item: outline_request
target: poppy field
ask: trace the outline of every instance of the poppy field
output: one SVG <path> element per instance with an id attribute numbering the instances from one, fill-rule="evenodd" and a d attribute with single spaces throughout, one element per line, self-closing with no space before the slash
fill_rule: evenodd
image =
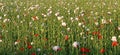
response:
<path id="1" fill-rule="evenodd" d="M 0 55 L 120 55 L 120 0 L 0 0 Z"/>

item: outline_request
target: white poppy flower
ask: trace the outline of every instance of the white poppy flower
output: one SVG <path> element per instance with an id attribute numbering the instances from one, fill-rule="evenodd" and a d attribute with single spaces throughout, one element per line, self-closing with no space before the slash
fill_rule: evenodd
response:
<path id="1" fill-rule="evenodd" d="M 2 42 L 1 38 L 0 41 L 1 42 Z"/>
<path id="2" fill-rule="evenodd" d="M 57 16 L 61 13 L 58 12 L 54 14 L 56 15 L 54 16 Z"/>
<path id="3" fill-rule="evenodd" d="M 64 22 L 62 22 L 62 26 L 66 26 L 66 23 Z"/>
<path id="4" fill-rule="evenodd" d="M 2 19 L 1 15 L 0 18 L 1 19 Z"/>
<path id="5" fill-rule="evenodd" d="M 113 13 L 110 12 L 107 12 L 109 15 Z"/>
<path id="6" fill-rule="evenodd" d="M 99 23 L 97 22 L 95 22 L 95 24 L 97 27 Z"/>
<path id="7" fill-rule="evenodd" d="M 52 48 L 54 51 L 57 51 L 61 48 L 59 46 L 55 46 Z"/>
<path id="8" fill-rule="evenodd" d="M 32 45 L 35 43 L 31 42 L 31 46 Z"/>
<path id="9" fill-rule="evenodd" d="M 3 21 L 4 23 L 10 21 L 10 19 L 4 19 Z"/>
<path id="10" fill-rule="evenodd" d="M 120 30 L 120 26 L 118 26 L 118 30 Z"/>
<path id="11" fill-rule="evenodd" d="M 80 43 L 76 41 L 73 43 L 73 47 L 77 48 L 80 44 L 78 44 Z"/>
<path id="12" fill-rule="evenodd" d="M 67 31 L 70 31 L 70 28 L 68 26 Z"/>
<path id="13" fill-rule="evenodd" d="M 38 47 L 37 51 L 41 51 L 40 47 L 39 49 Z"/>
<path id="14" fill-rule="evenodd" d="M 19 43 L 17 41 L 13 44 L 17 45 Z"/>
<path id="15" fill-rule="evenodd" d="M 78 23 L 78 26 L 80 26 L 84 23 Z"/>
<path id="16" fill-rule="evenodd" d="M 62 16 L 58 16 L 57 19 L 60 20 L 64 17 Z"/>
<path id="17" fill-rule="evenodd" d="M 95 38 L 91 37 L 91 41 L 92 40 Z"/>
<path id="18" fill-rule="evenodd" d="M 116 37 L 114 35 L 111 40 L 113 41 L 117 41 Z"/>

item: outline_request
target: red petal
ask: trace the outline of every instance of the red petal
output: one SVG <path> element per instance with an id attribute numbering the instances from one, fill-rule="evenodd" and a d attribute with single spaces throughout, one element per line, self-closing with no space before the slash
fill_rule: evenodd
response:
<path id="1" fill-rule="evenodd" d="M 27 48 L 30 49 L 33 47 L 30 45 L 28 45 Z"/>
<path id="2" fill-rule="evenodd" d="M 33 35 L 36 37 L 37 37 L 40 35 L 38 34 Z"/>
<path id="3" fill-rule="evenodd" d="M 22 47 L 19 49 L 22 51 L 24 51 L 24 48 Z"/>
<path id="4" fill-rule="evenodd" d="M 99 34 L 98 37 L 98 39 L 102 39 L 102 35 Z"/>
<path id="5" fill-rule="evenodd" d="M 65 40 L 68 40 L 69 38 L 67 34 L 65 37 Z"/>
<path id="6" fill-rule="evenodd" d="M 117 46 L 118 44 L 118 42 L 117 41 L 113 41 L 112 44 L 112 46 Z"/>
<path id="7" fill-rule="evenodd" d="M 103 47 L 100 51 L 100 53 L 104 53 L 105 51 L 105 49 Z"/>
<path id="8" fill-rule="evenodd" d="M 36 55 L 36 53 L 32 53 L 31 55 Z"/>
<path id="9" fill-rule="evenodd" d="M 86 48 L 81 48 L 80 51 L 83 52 L 90 52 L 90 50 Z"/>

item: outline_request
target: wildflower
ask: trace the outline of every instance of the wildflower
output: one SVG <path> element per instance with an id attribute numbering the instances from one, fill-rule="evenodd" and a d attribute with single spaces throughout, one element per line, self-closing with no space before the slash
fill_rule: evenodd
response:
<path id="1" fill-rule="evenodd" d="M 18 20 L 20 17 L 18 14 L 17 16 Z"/>
<path id="2" fill-rule="evenodd" d="M 118 26 L 118 30 L 120 31 L 120 26 Z"/>
<path id="3" fill-rule="evenodd" d="M 91 37 L 91 41 L 92 40 L 95 38 Z"/>
<path id="4" fill-rule="evenodd" d="M 104 3 L 103 1 L 103 5 L 106 5 L 105 1 Z"/>
<path id="5" fill-rule="evenodd" d="M 19 49 L 22 51 L 24 51 L 24 48 L 22 47 Z"/>
<path id="6" fill-rule="evenodd" d="M 19 43 L 17 42 L 13 43 L 16 45 Z"/>
<path id="7" fill-rule="evenodd" d="M 37 51 L 41 51 L 40 47 L 39 49 L 38 47 Z"/>
<path id="8" fill-rule="evenodd" d="M 39 7 L 38 3 L 37 5 L 32 5 L 31 8 L 30 6 L 28 10 L 32 10 L 40 8 Z"/>
<path id="9" fill-rule="evenodd" d="M 84 14 L 84 13 L 82 13 L 81 15 L 83 18 Z"/>
<path id="10" fill-rule="evenodd" d="M 56 15 L 54 16 L 57 16 L 61 13 L 58 12 L 54 14 Z"/>
<path id="11" fill-rule="evenodd" d="M 10 21 L 10 19 L 4 19 L 3 21 L 4 23 Z"/>
<path id="12" fill-rule="evenodd" d="M 35 37 L 38 37 L 40 35 L 38 34 L 34 34 Z"/>
<path id="13" fill-rule="evenodd" d="M 79 7 L 78 7 L 74 9 L 74 14 L 77 14 L 78 10 L 79 12 Z"/>
<path id="14" fill-rule="evenodd" d="M 20 41 L 21 40 L 17 40 L 17 42 L 16 40 L 14 44 L 17 45 Z"/>
<path id="15" fill-rule="evenodd" d="M 101 33 L 96 31 L 91 33 L 94 35 L 99 35 Z"/>
<path id="16" fill-rule="evenodd" d="M 95 15 L 98 15 L 98 12 L 95 12 Z"/>
<path id="17" fill-rule="evenodd" d="M 87 27 L 86 31 L 90 31 L 89 27 L 88 29 Z"/>
<path id="18" fill-rule="evenodd" d="M 67 31 L 70 31 L 70 28 L 67 28 Z"/>
<path id="19" fill-rule="evenodd" d="M 120 34 L 118 37 L 120 38 Z"/>
<path id="20" fill-rule="evenodd" d="M 117 12 L 115 9 L 113 12 Z"/>
<path id="21" fill-rule="evenodd" d="M 2 19 L 1 15 L 0 18 L 1 19 Z"/>
<path id="22" fill-rule="evenodd" d="M 28 45 L 27 48 L 30 49 L 33 47 L 30 45 Z"/>
<path id="23" fill-rule="evenodd" d="M 6 14 L 4 14 L 4 17 L 8 15 Z"/>
<path id="24" fill-rule="evenodd" d="M 98 39 L 102 39 L 102 35 L 99 34 L 98 37 Z"/>
<path id="25" fill-rule="evenodd" d="M 66 42 L 69 38 L 68 35 L 66 35 L 65 38 Z"/>
<path id="26" fill-rule="evenodd" d="M 100 51 L 100 53 L 104 53 L 105 51 L 105 49 L 103 47 Z"/>
<path id="27" fill-rule="evenodd" d="M 109 22 L 112 23 L 112 19 L 109 19 Z"/>
<path id="28" fill-rule="evenodd" d="M 62 22 L 62 26 L 66 26 L 66 23 L 64 22 Z"/>
<path id="29" fill-rule="evenodd" d="M 36 16 L 33 16 L 32 19 L 34 21 L 40 19 Z"/>
<path id="30" fill-rule="evenodd" d="M 108 22 L 104 19 L 102 19 L 102 24 L 106 24 Z"/>
<path id="31" fill-rule="evenodd" d="M 111 40 L 113 41 L 117 41 L 116 37 L 114 35 Z"/>
<path id="32" fill-rule="evenodd" d="M 31 46 L 32 45 L 35 43 L 31 42 Z"/>
<path id="33" fill-rule="evenodd" d="M 113 14 L 111 12 L 107 12 L 108 15 Z"/>
<path id="34" fill-rule="evenodd" d="M 3 3 L 0 3 L 0 6 L 3 6 Z"/>
<path id="35" fill-rule="evenodd" d="M 78 26 L 80 26 L 84 23 L 78 23 Z"/>
<path id="36" fill-rule="evenodd" d="M 118 45 L 118 42 L 117 41 L 113 41 L 112 44 L 113 47 Z"/>
<path id="37" fill-rule="evenodd" d="M 1 42 L 2 42 L 1 38 L 0 41 Z"/>
<path id="38" fill-rule="evenodd" d="M 73 17 L 69 18 L 72 20 L 73 20 Z"/>
<path id="39" fill-rule="evenodd" d="M 99 23 L 97 22 L 95 22 L 95 24 L 97 27 Z"/>
<path id="40" fill-rule="evenodd" d="M 51 16 L 49 15 L 52 14 L 52 11 L 49 11 L 47 14 L 47 16 Z"/>
<path id="41" fill-rule="evenodd" d="M 77 48 L 80 44 L 80 43 L 76 41 L 73 43 L 73 47 Z"/>
<path id="42" fill-rule="evenodd" d="M 45 37 L 45 38 L 42 39 L 46 41 L 49 39 Z"/>
<path id="43" fill-rule="evenodd" d="M 81 48 L 80 51 L 83 52 L 90 52 L 90 50 L 86 48 Z"/>
<path id="44" fill-rule="evenodd" d="M 84 33 L 85 32 L 81 32 L 80 35 L 82 36 Z"/>
<path id="45" fill-rule="evenodd" d="M 80 19 L 78 17 L 74 19 L 77 21 Z"/>
<path id="46" fill-rule="evenodd" d="M 59 20 L 63 19 L 63 16 L 58 16 L 57 19 Z"/>
<path id="47" fill-rule="evenodd" d="M 31 55 L 35 55 L 37 54 L 33 52 Z"/>
<path id="48" fill-rule="evenodd" d="M 60 51 L 62 49 L 58 46 L 54 46 L 52 49 L 55 51 Z"/>
<path id="49" fill-rule="evenodd" d="M 42 13 L 43 18 L 44 17 L 47 17 L 47 15 Z"/>

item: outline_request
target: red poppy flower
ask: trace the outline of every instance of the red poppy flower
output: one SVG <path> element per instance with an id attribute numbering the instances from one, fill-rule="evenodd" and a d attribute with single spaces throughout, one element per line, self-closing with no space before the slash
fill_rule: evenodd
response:
<path id="1" fill-rule="evenodd" d="M 96 31 L 91 33 L 94 35 L 99 35 L 101 33 Z"/>
<path id="2" fill-rule="evenodd" d="M 28 45 L 27 48 L 30 49 L 33 47 L 30 45 Z"/>
<path id="3" fill-rule="evenodd" d="M 83 52 L 90 52 L 90 50 L 86 48 L 81 48 L 80 51 Z"/>
<path id="4" fill-rule="evenodd" d="M 105 51 L 105 49 L 103 47 L 100 51 L 100 53 L 104 53 Z"/>
<path id="5" fill-rule="evenodd" d="M 38 34 L 34 34 L 35 37 L 38 37 L 40 35 Z"/>
<path id="6" fill-rule="evenodd" d="M 118 44 L 118 42 L 117 41 L 113 41 L 112 44 L 112 46 L 117 46 Z"/>
<path id="7" fill-rule="evenodd" d="M 102 35 L 99 34 L 98 37 L 98 39 L 102 39 Z"/>
<path id="8" fill-rule="evenodd" d="M 42 38 L 46 41 L 49 39 L 47 38 Z"/>
<path id="9" fill-rule="evenodd" d="M 68 40 L 69 38 L 67 34 L 65 37 L 65 40 Z"/>
<path id="10" fill-rule="evenodd" d="M 35 55 L 37 54 L 33 52 L 31 55 Z"/>
<path id="11" fill-rule="evenodd" d="M 24 51 L 24 48 L 22 47 L 19 49 L 22 51 Z"/>

